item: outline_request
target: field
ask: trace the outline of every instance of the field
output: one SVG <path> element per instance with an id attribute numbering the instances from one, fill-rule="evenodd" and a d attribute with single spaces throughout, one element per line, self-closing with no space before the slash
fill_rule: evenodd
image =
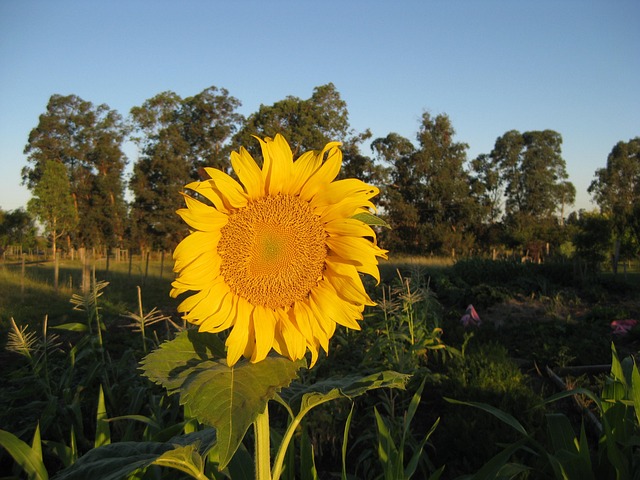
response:
<path id="1" fill-rule="evenodd" d="M 333 338 L 329 356 L 322 356 L 313 369 L 301 375 L 301 382 L 390 370 L 412 376 L 405 390 L 384 389 L 367 392 L 352 403 L 344 399 L 318 408 L 309 415 L 295 440 L 303 453 L 290 454 L 302 467 L 298 478 L 315 478 L 304 470 L 304 448 L 312 445 L 318 478 L 422 478 L 454 478 L 475 474 L 477 478 L 560 478 L 559 464 L 570 471 L 604 472 L 602 478 L 638 467 L 638 422 L 634 409 L 640 406 L 640 380 L 626 359 L 639 353 L 640 327 L 615 335 L 610 322 L 640 318 L 640 272 L 584 274 L 571 263 L 541 265 L 471 259 L 456 261 L 405 257 L 382 263 L 380 286 L 368 281 L 367 288 L 379 305 L 367 309 L 361 333 L 339 328 Z M 52 264 L 28 263 L 8 262 L 0 266 L 0 360 L 3 366 L 0 381 L 0 427 L 31 445 L 41 444 L 41 455 L 50 477 L 101 444 L 125 442 L 166 442 L 175 435 L 201 430 L 172 396 L 139 374 L 139 360 L 184 326 L 175 309 L 180 300 L 170 299 L 171 266 L 154 259 L 148 264 L 138 257 L 131 264 L 98 262 L 93 270 L 96 281 L 88 293 L 82 295 L 82 265 L 78 262 L 61 263 L 58 290 L 54 290 Z M 130 478 L 187 478 L 174 469 L 152 466 Z M 6 476 L 19 475 L 22 469 L 5 450 L 0 450 L 0 472 Z M 209 454 L 202 478 L 226 478 Z M 461 318 L 472 304 L 482 323 L 464 327 Z M 274 405 L 272 437 L 276 439 L 286 415 Z M 616 377 L 616 359 L 612 360 L 612 344 L 629 379 Z M 623 423 L 627 438 L 607 430 L 614 421 Z M 580 395 L 573 398 L 561 393 L 563 388 L 580 388 Z M 401 477 L 394 476 L 390 459 L 401 463 Z M 545 399 L 558 394 L 561 398 L 545 404 Z M 252 442 L 245 440 L 246 451 L 252 450 Z M 620 387 L 614 396 L 611 385 Z"/>

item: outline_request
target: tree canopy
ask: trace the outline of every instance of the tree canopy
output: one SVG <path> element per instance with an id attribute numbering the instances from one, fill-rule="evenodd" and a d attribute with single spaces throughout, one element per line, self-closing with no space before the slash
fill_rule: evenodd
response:
<path id="1" fill-rule="evenodd" d="M 131 208 L 131 236 L 140 247 L 170 249 L 174 247 L 186 233 L 185 225 L 174 212 L 184 204 L 180 195 L 185 185 L 198 178 L 200 167 L 209 166 L 227 171 L 230 165 L 229 157 L 231 148 L 230 139 L 244 119 L 236 111 L 240 104 L 239 100 L 229 95 L 227 90 L 211 86 L 194 96 L 183 99 L 174 92 L 163 92 L 147 100 L 140 106 L 132 108 L 131 115 L 136 141 L 141 153 L 134 166 L 129 185 L 134 196 Z"/>
<path id="2" fill-rule="evenodd" d="M 74 95 L 64 96 L 52 94 L 45 113 L 40 116 L 38 126 L 31 131 L 25 151 L 29 165 L 22 169 L 23 182 L 33 193 L 37 190 L 44 176 L 46 182 L 53 177 L 45 177 L 47 162 L 57 162 L 64 166 L 68 177 L 75 215 L 78 220 L 77 228 L 72 232 L 72 239 L 77 246 L 115 245 L 123 241 L 125 216 L 123 172 L 127 160 L 121 148 L 128 132 L 120 114 L 103 104 L 97 106 Z"/>
<path id="3" fill-rule="evenodd" d="M 375 139 L 368 129 L 357 133 L 350 127 L 348 107 L 333 83 L 315 87 L 306 100 L 290 95 L 269 105 L 262 105 L 246 118 L 237 111 L 242 104 L 225 89 L 212 86 L 195 95 L 184 98 L 172 91 L 161 92 L 132 108 L 126 121 L 107 105 L 95 105 L 75 95 L 52 95 L 25 147 L 27 165 L 22 169 L 23 182 L 34 194 L 28 209 L 41 223 L 55 248 L 62 235 L 74 246 L 133 246 L 143 249 L 172 249 L 189 231 L 175 212 L 184 204 L 180 194 L 190 181 L 207 177 L 201 167 L 210 166 L 230 173 L 230 151 L 244 145 L 259 163 L 262 154 L 255 138 L 282 134 L 289 141 L 295 158 L 307 150 L 317 150 L 334 141 L 341 141 L 344 161 L 338 178 L 357 177 L 380 188 L 379 212 L 393 228 L 379 232 L 380 243 L 393 251 L 426 254 L 462 254 L 504 247 L 525 252 L 544 244 L 557 247 L 573 240 L 573 251 L 588 255 L 590 234 L 598 233 L 600 254 L 606 242 L 603 225 L 613 225 L 616 240 L 627 255 L 638 255 L 640 240 L 640 137 L 614 145 L 605 166 L 597 170 L 589 189 L 600 208 L 601 216 L 585 214 L 564 229 L 565 210 L 575 201 L 576 189 L 569 180 L 562 154 L 562 136 L 554 130 L 508 131 L 496 139 L 492 151 L 467 160 L 468 144 L 458 140 L 451 119 L 445 114 L 422 113 L 414 142 L 394 132 Z M 127 183 L 123 177 L 127 161 L 122 146 L 129 140 L 139 148 Z M 128 186 L 132 201 L 124 202 Z M 370 145 L 371 155 L 364 153 L 363 146 Z"/>

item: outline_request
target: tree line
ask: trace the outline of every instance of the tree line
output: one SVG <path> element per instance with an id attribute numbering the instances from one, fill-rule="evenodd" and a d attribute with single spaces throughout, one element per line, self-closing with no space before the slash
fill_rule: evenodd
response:
<path id="1" fill-rule="evenodd" d="M 174 211 L 182 206 L 181 192 L 187 183 L 200 179 L 203 166 L 211 166 L 231 173 L 229 153 L 243 145 L 258 159 L 260 154 L 253 136 L 285 135 L 296 156 L 309 149 L 320 149 L 329 141 L 342 141 L 344 157 L 341 177 L 357 177 L 381 188 L 379 213 L 392 228 L 380 231 L 380 244 L 394 251 L 414 254 L 461 255 L 509 251 L 535 258 L 550 251 L 569 256 L 577 253 L 597 263 L 609 255 L 637 256 L 640 252 L 640 136 L 614 145 L 604 167 L 597 169 L 588 191 L 599 206 L 599 212 L 569 212 L 577 191 L 569 180 L 562 154 L 562 134 L 552 130 L 520 132 L 512 129 L 496 139 L 493 150 L 468 159 L 468 144 L 455 140 L 455 131 L 448 115 L 423 113 L 414 142 L 394 132 L 374 140 L 370 131 L 356 132 L 350 126 L 347 105 L 332 83 L 316 87 L 308 99 L 289 96 L 271 105 L 262 105 L 247 118 L 237 112 L 242 103 L 225 89 L 212 86 L 186 99 L 171 91 L 163 92 L 132 108 L 126 118 L 106 105 L 96 105 L 75 95 L 52 95 L 25 147 L 27 162 L 21 178 L 32 194 L 26 211 L 2 212 L 0 219 L 0 242 L 5 245 L 32 227 L 29 217 L 39 220 L 53 250 L 97 247 L 171 250 L 189 232 Z M 133 142 L 139 151 L 130 175 L 126 179 L 124 143 Z M 362 151 L 368 141 L 371 152 Z"/>

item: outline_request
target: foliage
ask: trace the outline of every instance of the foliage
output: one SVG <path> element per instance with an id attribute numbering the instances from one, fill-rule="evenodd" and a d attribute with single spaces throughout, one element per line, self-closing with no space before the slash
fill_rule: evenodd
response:
<path id="1" fill-rule="evenodd" d="M 0 250 L 11 245 L 20 245 L 24 248 L 33 248 L 36 244 L 36 229 L 33 218 L 23 209 L 19 208 L 11 211 L 4 211 L 0 208 Z"/>
<path id="2" fill-rule="evenodd" d="M 333 84 L 329 84 L 315 87 L 310 98 L 305 100 L 293 96 L 289 96 L 269 106 L 261 105 L 258 111 L 249 116 L 243 126 L 234 138 L 234 144 L 239 145 L 250 146 L 256 143 L 250 140 L 254 134 L 260 137 L 274 137 L 278 132 L 288 139 L 295 159 L 302 152 L 322 149 L 328 142 L 346 140 L 349 130 L 347 105 Z M 258 151 L 254 151 L 254 159 L 258 156 Z"/>
<path id="3" fill-rule="evenodd" d="M 391 184 L 383 190 L 383 205 L 385 209 L 385 218 L 393 229 L 384 235 L 391 249 L 415 253 L 465 251 L 473 245 L 473 237 L 468 234 L 468 230 L 479 214 L 471 196 L 469 175 L 464 166 L 468 145 L 453 141 L 455 131 L 448 116 L 443 113 L 434 117 L 424 112 L 421 126 L 417 136 L 419 147 L 415 148 L 408 140 L 396 134 L 374 140 L 372 147 L 382 161 L 389 165 Z"/>
<path id="4" fill-rule="evenodd" d="M 563 211 L 565 205 L 573 203 L 576 189 L 564 181 L 568 178 L 565 162 L 561 155 L 562 136 L 553 130 L 519 132 L 513 129 L 497 139 L 491 154 L 492 161 L 499 167 L 502 177 L 500 182 L 505 187 L 505 213 L 508 218 L 518 213 L 524 213 L 534 219 L 547 217 L 555 213 L 559 205 Z"/>
<path id="5" fill-rule="evenodd" d="M 241 103 L 226 90 L 211 86 L 194 96 L 183 98 L 171 91 L 161 93 L 145 101 L 142 105 L 132 108 L 131 115 L 135 133 L 135 140 L 142 154 L 135 164 L 129 186 L 134 196 L 130 216 L 131 240 L 142 248 L 173 249 L 186 233 L 183 223 L 174 212 L 182 205 L 180 195 L 184 185 L 198 178 L 200 168 L 206 165 L 225 170 L 229 167 L 230 139 L 244 119 L 236 110 Z"/>
<path id="6" fill-rule="evenodd" d="M 594 179 L 588 189 L 603 213 L 610 216 L 616 232 L 619 237 L 626 229 L 631 228 L 637 239 L 640 233 L 637 229 L 637 218 L 638 212 L 637 208 L 640 203 L 640 136 L 625 142 L 621 141 L 616 144 L 608 156 L 606 167 L 596 170 Z"/>
<path id="7" fill-rule="evenodd" d="M 407 465 L 405 465 L 405 446 L 411 433 L 410 427 L 419 405 L 426 378 L 413 396 L 402 422 L 401 432 L 397 433 L 393 431 L 378 410 L 374 407 L 378 436 L 378 455 L 383 467 L 383 479 L 388 480 L 410 479 L 415 474 L 425 446 L 431 435 L 437 427 L 439 420 L 435 422 L 413 450 L 412 455 Z M 441 467 L 438 471 L 428 478 L 435 480 L 439 478 L 445 467 Z M 393 436 L 400 436 L 398 444 Z"/>
<path id="8" fill-rule="evenodd" d="M 50 235 L 53 248 L 53 253 L 55 257 L 58 239 L 73 231 L 78 220 L 74 207 L 69 180 L 65 166 L 58 161 L 46 159 L 44 163 L 42 175 L 39 181 L 33 188 L 33 197 L 29 200 L 28 209 L 45 227 L 46 233 Z"/>
<path id="9" fill-rule="evenodd" d="M 329 356 L 320 358 L 312 371 L 302 370 L 301 380 L 279 394 L 284 399 L 294 399 L 291 412 L 270 402 L 270 414 L 277 423 L 271 434 L 275 451 L 299 410 L 303 394 L 319 400 L 289 432 L 292 438 L 283 461 L 282 479 L 289 479 L 286 472 L 316 472 L 319 478 L 343 472 L 344 477 L 379 478 L 386 474 L 377 451 L 381 441 L 392 457 L 401 443 L 406 424 L 404 467 L 438 418 L 440 422 L 424 446 L 414 478 L 427 478 L 446 465 L 441 479 L 476 472 L 502 449 L 500 442 L 518 442 L 517 430 L 479 409 L 470 409 L 460 416 L 460 406 L 444 402 L 441 396 L 490 405 L 516 417 L 531 437 L 543 443 L 548 422 L 544 414 L 564 413 L 566 406 L 555 401 L 538 410 L 542 381 L 533 370 L 518 367 L 523 360 L 560 365 L 607 361 L 609 321 L 634 315 L 633 289 L 612 276 L 595 276 L 583 288 L 598 289 L 598 304 L 576 304 L 586 317 L 568 320 L 558 315 L 495 326 L 487 318 L 486 308 L 504 302 L 544 301 L 548 308 L 562 308 L 584 293 L 570 288 L 573 269 L 571 263 L 534 265 L 476 259 L 459 261 L 451 268 L 416 260 L 402 265 L 402 275 L 383 275 L 384 285 L 367 287 L 380 306 L 367 310 L 362 332 L 336 332 Z M 121 313 L 141 311 L 136 286 L 140 279 L 137 273 L 128 278 L 125 265 L 113 264 L 108 273 L 109 286 L 76 298 L 87 311 L 69 310 L 71 291 L 64 288 L 57 296 L 43 283 L 52 273 L 42 266 L 29 266 L 22 305 L 19 275 L 8 275 L 16 267 L 6 266 L 0 277 L 6 296 L 0 306 L 0 326 L 12 332 L 8 312 L 17 319 L 12 344 L 18 347 L 21 334 L 34 361 L 15 352 L 4 353 L 0 403 L 8 407 L 0 414 L 2 427 L 34 449 L 34 430 L 40 422 L 42 459 L 50 475 L 74 464 L 65 474 L 81 477 L 93 467 L 116 472 L 120 465 L 132 472 L 140 460 L 148 475 L 171 479 L 182 473 L 166 465 L 201 463 L 207 478 L 251 478 L 253 472 L 236 473 L 243 463 L 251 462 L 251 429 L 225 471 L 218 471 L 219 458 L 214 445 L 206 452 L 206 438 L 213 439 L 211 429 L 201 426 L 177 400 L 139 375 L 135 368 L 143 354 L 140 333 L 132 336 Z M 373 389 L 351 399 L 354 389 L 370 372 L 382 369 L 402 370 L 415 376 L 405 389 Z M 148 305 L 163 301 L 171 280 L 150 277 L 142 291 Z M 468 302 L 475 304 L 484 322 L 472 335 L 458 321 Z M 147 346 L 156 345 L 166 335 L 164 323 L 146 326 Z M 427 379 L 412 422 L 404 423 L 420 382 Z M 538 469 L 522 448 L 510 462 Z M 18 469 L 7 451 L 0 449 L 0 468 Z M 85 333 L 51 328 L 64 323 L 84 325 Z M 44 356 L 43 314 L 50 310 L 46 338 L 51 346 Z M 96 297 L 103 336 L 103 361 L 97 335 Z M 633 338 L 615 340 L 625 351 L 637 351 Z M 390 436 L 379 438 L 374 406 Z M 334 376 L 320 390 L 313 390 L 309 384 L 327 376 Z M 184 449 L 193 439 L 191 433 L 202 435 L 199 449 Z M 79 285 L 79 271 L 67 267 L 61 269 Z M 434 346 L 447 345 L 436 349 L 418 348 L 420 335 Z M 623 294 L 627 296 L 626 305 L 611 302 Z M 166 451 L 168 457 L 163 467 L 155 463 Z M 48 370 L 50 391 L 46 387 L 45 364 Z"/>
<path id="10" fill-rule="evenodd" d="M 593 402 L 601 421 L 596 441 L 590 443 L 583 423 L 577 436 L 567 416 L 560 414 L 547 414 L 548 437 L 545 442 L 537 441 L 516 418 L 500 409 L 484 403 L 474 402 L 462 402 L 448 398 L 450 402 L 475 407 L 491 414 L 518 432 L 520 439 L 509 444 L 470 478 L 498 478 L 508 470 L 533 471 L 540 475 L 545 474 L 559 479 L 576 478 L 598 479 L 603 478 L 637 478 L 640 471 L 640 457 L 638 453 L 640 426 L 640 374 L 633 358 L 629 357 L 621 362 L 613 345 L 611 372 L 599 397 L 585 388 L 562 392 L 547 399 L 546 404 L 574 395 L 585 395 Z M 524 452 L 523 460 L 508 463 L 517 452 Z"/>
<path id="11" fill-rule="evenodd" d="M 127 129 L 120 115 L 106 105 L 95 106 L 75 95 L 64 96 L 52 95 L 49 100 L 46 112 L 40 116 L 38 126 L 31 130 L 25 150 L 29 164 L 22 171 L 23 181 L 39 199 L 53 181 L 60 182 L 60 175 L 47 169 L 47 162 L 58 162 L 65 166 L 76 216 L 78 220 L 77 228 L 71 232 L 77 246 L 84 247 L 104 245 L 113 246 L 122 242 L 124 233 L 125 211 L 123 175 L 126 159 L 122 149 Z M 66 210 L 62 213 L 66 219 L 67 197 L 60 200 Z"/>

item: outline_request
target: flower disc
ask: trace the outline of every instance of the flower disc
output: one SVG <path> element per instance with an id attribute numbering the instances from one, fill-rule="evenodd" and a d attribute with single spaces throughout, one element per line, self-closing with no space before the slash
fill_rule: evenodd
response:
<path id="1" fill-rule="evenodd" d="M 306 299 L 314 286 L 321 280 L 327 253 L 325 239 L 327 235 L 318 216 L 314 215 L 308 203 L 295 196 L 277 195 L 262 198 L 250 203 L 245 207 L 230 215 L 227 225 L 221 229 L 221 236 L 217 249 L 222 259 L 221 274 L 232 292 L 256 306 L 260 305 L 272 309 L 292 306 L 294 302 Z"/>

